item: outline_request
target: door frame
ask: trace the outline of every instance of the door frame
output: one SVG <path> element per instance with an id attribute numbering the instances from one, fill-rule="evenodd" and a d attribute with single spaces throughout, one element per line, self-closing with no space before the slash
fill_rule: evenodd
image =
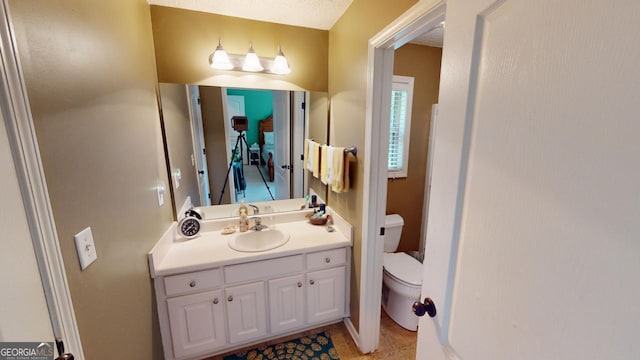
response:
<path id="1" fill-rule="evenodd" d="M 42 282 L 54 336 L 64 341 L 66 351 L 73 353 L 76 359 L 83 360 L 84 355 L 63 261 L 37 140 L 35 128 L 19 58 L 18 49 L 10 17 L 8 1 L 2 0 L 0 7 L 0 78 L 1 107 L 4 113 L 8 136 L 24 205 L 25 212 Z"/>
<path id="2" fill-rule="evenodd" d="M 368 41 L 367 84 L 365 118 L 365 153 L 369 155 L 365 158 L 364 173 L 362 232 L 362 245 L 362 258 L 361 295 L 359 300 L 360 316 L 359 332 L 357 342 L 360 350 L 364 353 L 373 352 L 379 346 L 380 318 L 383 265 L 382 259 L 384 236 L 380 234 L 384 225 L 387 191 L 387 162 L 383 161 L 388 155 L 389 122 L 391 99 L 386 95 L 391 93 L 394 58 L 395 50 L 425 31 L 438 25 L 444 18 L 446 6 L 444 0 L 421 0 Z"/>
<path id="3" fill-rule="evenodd" d="M 293 115 L 292 111 L 293 101 L 293 91 L 283 90 L 271 90 L 273 101 L 272 109 L 274 141 L 275 144 L 273 157 L 274 169 L 273 195 L 275 199 L 290 199 L 292 194 L 293 172 L 289 169 L 282 168 L 282 166 L 291 165 L 291 156 L 293 149 L 292 133 L 293 131 Z M 282 96 L 283 104 L 280 104 L 276 101 Z M 277 115 L 282 111 L 282 119 Z M 284 193 L 288 194 L 285 196 L 281 195 Z"/>
<path id="4" fill-rule="evenodd" d="M 186 85 L 186 89 L 188 101 L 193 150 L 193 155 L 194 166 L 198 183 L 198 187 L 200 198 L 200 206 L 210 206 L 212 198 L 209 186 L 209 176 L 208 172 L 206 150 L 202 117 L 199 89 L 197 85 Z M 201 175 L 199 171 L 205 171 Z M 181 214 L 177 215 L 180 219 Z"/>
<path id="5" fill-rule="evenodd" d="M 292 101 L 291 100 L 292 108 L 290 120 L 291 124 L 291 130 L 290 145 L 291 159 L 290 163 L 292 167 L 291 192 L 291 198 L 300 198 L 305 196 L 306 182 L 304 175 L 304 163 L 301 157 L 303 153 L 304 141 L 308 132 L 307 127 L 306 105 L 307 91 L 291 91 Z"/>
<path id="6" fill-rule="evenodd" d="M 230 196 L 230 203 L 233 204 L 237 203 L 237 196 L 234 185 L 234 178 L 233 171 L 229 171 L 229 165 L 231 157 L 232 146 L 236 144 L 231 144 L 230 135 L 232 130 L 230 121 L 227 120 L 229 114 L 228 105 L 228 98 L 227 91 L 229 88 L 225 87 L 221 87 L 222 108 L 223 116 L 223 124 L 226 148 L 225 151 L 226 156 L 225 161 L 226 166 L 225 171 L 228 171 L 227 184 L 228 189 Z M 219 204 L 213 203 L 214 206 Z M 225 191 L 224 187 L 221 191 Z"/>

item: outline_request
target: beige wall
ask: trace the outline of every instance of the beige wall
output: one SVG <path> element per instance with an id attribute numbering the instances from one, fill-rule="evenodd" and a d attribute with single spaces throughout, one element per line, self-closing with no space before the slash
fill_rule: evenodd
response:
<path id="1" fill-rule="evenodd" d="M 407 44 L 396 50 L 394 60 L 394 74 L 414 77 L 414 88 L 410 137 L 410 144 L 407 177 L 388 181 L 386 212 L 400 214 L 403 218 L 405 223 L 398 251 L 410 251 L 419 249 L 423 204 L 426 168 L 428 152 L 428 145 L 432 104 L 437 103 L 439 86 L 440 68 L 442 49 L 433 47 Z"/>
<path id="2" fill-rule="evenodd" d="M 161 181 L 168 186 L 156 96 L 156 77 L 149 5 L 145 0 L 13 0 L 9 2 L 23 69 L 64 262 L 80 333 L 87 359 L 112 359 L 115 352 L 131 359 L 160 359 L 162 355 L 151 280 L 149 274 L 146 254 L 172 222 L 173 215 L 168 193 L 163 207 L 158 206 L 155 187 Z M 98 258 L 84 273 L 80 269 L 72 236 L 88 226 L 92 227 Z"/>
<path id="3" fill-rule="evenodd" d="M 327 91 L 328 47 L 328 31 L 284 25 L 159 6 L 151 6 L 153 29 L 159 81 L 162 82 L 287 90 L 296 90 Z M 258 56 L 274 58 L 280 44 L 292 70 L 290 75 L 254 74 L 230 71 L 215 71 L 210 68 L 208 60 L 217 45 L 219 37 L 226 52 L 234 54 L 246 54 L 251 41 Z"/>
<path id="4" fill-rule="evenodd" d="M 368 40 L 414 4 L 417 0 L 398 0 L 393 2 L 382 0 L 355 0 L 338 22 L 334 25 L 329 34 L 329 93 L 331 100 L 331 123 L 329 137 L 335 146 L 358 146 L 358 161 L 353 172 L 352 183 L 353 188 L 350 192 L 338 194 L 329 191 L 328 203 L 333 207 L 354 226 L 354 239 L 352 271 L 351 307 L 352 320 L 357 328 L 359 324 L 359 308 L 361 261 L 362 240 L 362 214 L 364 159 L 367 155 L 364 150 L 365 114 L 368 44 Z"/>
<path id="5" fill-rule="evenodd" d="M 212 197 L 212 204 L 217 205 L 220 199 L 220 195 L 226 178 L 226 172 L 229 166 L 226 156 L 226 142 L 224 128 L 224 118 L 222 108 L 222 97 L 221 88 L 209 86 L 200 86 L 201 107 L 205 141 L 205 146 L 207 150 L 207 162 L 209 174 L 210 190 Z M 228 204 L 231 202 L 230 191 L 234 191 L 233 183 L 228 183 L 226 187 L 223 195 L 221 204 Z"/>
<path id="6" fill-rule="evenodd" d="M 198 183 L 197 176 L 197 169 L 192 165 L 193 147 L 190 118 L 188 93 L 185 85 L 177 84 L 159 83 L 159 89 L 161 97 L 162 117 L 164 124 L 167 146 L 169 157 L 169 166 L 172 174 L 179 170 L 181 174 L 178 188 L 173 180 L 173 190 L 176 212 L 181 209 L 188 197 L 195 206 L 200 204 Z"/>

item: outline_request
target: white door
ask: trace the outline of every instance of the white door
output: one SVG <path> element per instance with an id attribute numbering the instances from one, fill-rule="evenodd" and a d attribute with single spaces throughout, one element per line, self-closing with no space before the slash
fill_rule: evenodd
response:
<path id="1" fill-rule="evenodd" d="M 227 91 L 227 88 L 222 88 L 222 102 L 224 105 L 223 110 L 225 122 L 224 127 L 227 134 L 226 140 L 227 148 L 227 166 L 229 166 L 232 157 L 232 153 L 236 145 L 238 138 L 238 133 L 231 127 L 231 118 L 234 116 L 245 116 L 245 107 L 244 96 L 236 95 L 226 95 Z M 231 203 L 237 203 L 236 193 L 234 187 L 234 182 L 233 171 L 229 171 L 227 187 L 223 191 L 229 191 L 231 198 Z M 238 143 L 238 149 L 240 149 L 240 145 Z M 246 151 L 246 146 L 242 146 Z"/>
<path id="2" fill-rule="evenodd" d="M 290 168 L 291 164 L 290 151 L 290 111 L 290 93 L 287 91 L 273 91 L 273 121 L 275 154 L 274 155 L 274 174 L 275 190 L 274 197 L 277 199 L 290 199 L 290 183 L 291 175 Z"/>
<path id="3" fill-rule="evenodd" d="M 307 319 L 310 324 L 337 318 L 344 314 L 345 310 L 345 266 L 307 273 L 307 298 L 308 300 Z"/>
<path id="4" fill-rule="evenodd" d="M 302 91 L 295 91 L 293 94 L 293 109 L 291 123 L 292 128 L 291 147 L 291 164 L 292 168 L 291 175 L 291 198 L 300 198 L 305 196 L 304 174 L 305 172 L 302 156 L 304 152 L 304 143 L 306 127 L 306 99 L 305 101 L 306 93 Z"/>
<path id="5" fill-rule="evenodd" d="M 447 9 L 437 127 L 422 296 L 432 297 L 439 311 L 435 319 L 421 317 L 417 359 L 462 359 L 485 360 L 518 359 L 632 359 L 640 354 L 637 330 L 640 319 L 640 190 L 639 141 L 640 125 L 640 73 L 637 68 L 640 61 L 640 1 L 563 1 L 489 0 L 469 1 L 449 0 Z"/>
<path id="6" fill-rule="evenodd" d="M 300 274 L 283 278 L 269 280 L 268 283 L 271 333 L 279 333 L 302 326 L 304 324 L 305 294 L 303 286 L 304 284 L 304 275 Z"/>
<path id="7" fill-rule="evenodd" d="M 198 86 L 194 85 L 188 85 L 187 90 L 189 98 L 189 103 L 192 137 L 194 150 L 193 159 L 195 163 L 200 199 L 199 206 L 211 206 L 209 182 L 203 126 L 199 92 Z"/>
<path id="8" fill-rule="evenodd" d="M 232 287 L 225 289 L 227 300 L 227 314 L 229 333 L 229 340 L 231 344 L 242 342 L 262 336 L 267 333 L 266 304 L 264 282 L 258 282 L 249 284 Z"/>
<path id="9" fill-rule="evenodd" d="M 174 352 L 174 357 L 179 358 L 204 353 L 226 345 L 224 301 L 221 289 L 207 292 L 167 299 L 167 306 L 171 331 L 171 335 Z"/>
<path id="10" fill-rule="evenodd" d="M 38 268 L 38 263 L 29 228 L 29 222 L 24 210 L 24 204 L 19 184 L 18 173 L 15 168 L 11 149 L 5 128 L 5 112 L 1 111 L 0 116 L 0 165 L 3 170 L 0 173 L 0 186 L 3 190 L 3 198 L 0 204 L 0 224 L 4 234 L 2 243 L 0 247 L 0 272 L 5 275 L 0 278 L 0 304 L 0 341 L 37 341 L 50 342 L 54 341 L 54 334 L 40 272 Z M 75 356 L 81 356 L 76 349 L 66 349 L 75 352 Z M 2 101 L 3 110 L 5 110 L 5 105 Z"/>

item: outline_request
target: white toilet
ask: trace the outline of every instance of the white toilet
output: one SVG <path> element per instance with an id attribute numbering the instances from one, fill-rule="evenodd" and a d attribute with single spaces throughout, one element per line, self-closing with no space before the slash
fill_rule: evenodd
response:
<path id="1" fill-rule="evenodd" d="M 412 331 L 417 331 L 418 317 L 412 312 L 412 306 L 415 301 L 420 300 L 422 281 L 422 264 L 415 258 L 405 253 L 394 253 L 398 246 L 404 222 L 402 216 L 395 214 L 390 214 L 385 217 L 385 230 L 383 262 L 384 269 L 383 276 L 382 306 L 388 316 L 401 326 Z"/>

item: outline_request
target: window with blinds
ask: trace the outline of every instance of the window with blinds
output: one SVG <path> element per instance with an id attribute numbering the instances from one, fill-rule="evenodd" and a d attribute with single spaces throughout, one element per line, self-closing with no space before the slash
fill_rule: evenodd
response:
<path id="1" fill-rule="evenodd" d="M 394 76 L 393 81 L 391 99 L 390 127 L 389 138 L 388 177 L 393 178 L 406 177 L 408 172 L 408 159 L 411 123 L 411 114 L 414 77 Z"/>

